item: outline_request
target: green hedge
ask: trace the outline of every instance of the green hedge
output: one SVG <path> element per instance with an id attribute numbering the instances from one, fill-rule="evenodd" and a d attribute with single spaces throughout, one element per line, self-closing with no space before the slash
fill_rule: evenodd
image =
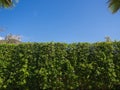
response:
<path id="1" fill-rule="evenodd" d="M 31 43 L 15 45 L 16 44 L 1 44 L 0 47 L 0 90 L 45 90 L 43 89 L 50 90 L 112 90 L 120 90 L 120 42 L 111 42 L 89 43 L 74 43 L 70 44 L 62 43 L 55 43 L 51 42 L 49 43 Z"/>

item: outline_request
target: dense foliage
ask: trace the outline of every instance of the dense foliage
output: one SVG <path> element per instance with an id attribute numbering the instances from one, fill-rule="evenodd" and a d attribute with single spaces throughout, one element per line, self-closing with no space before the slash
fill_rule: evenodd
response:
<path id="1" fill-rule="evenodd" d="M 0 45 L 0 90 L 41 90 L 45 89 L 50 90 L 99 90 L 108 90 L 110 89 L 115 90 L 119 90 L 120 88 L 120 42 L 104 42 L 89 44 L 91 43 L 74 43 L 70 44 L 62 43 L 56 43 L 50 42 L 52 43 L 37 43 L 17 44 L 19 45 L 11 44 L 4 44 Z"/>

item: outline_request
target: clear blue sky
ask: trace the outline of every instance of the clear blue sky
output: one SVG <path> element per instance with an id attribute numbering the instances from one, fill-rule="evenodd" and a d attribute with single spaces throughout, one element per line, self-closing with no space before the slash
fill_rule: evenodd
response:
<path id="1" fill-rule="evenodd" d="M 90 42 L 105 41 L 104 37 L 106 36 L 110 36 L 112 40 L 120 40 L 120 13 L 112 14 L 108 8 L 107 0 L 19 0 L 19 2 L 14 8 L 10 9 L 0 9 L 0 27 L 4 27 L 5 28 L 5 32 L 0 33 L 1 37 L 9 33 L 10 33 L 23 36 L 22 37 L 22 41 L 41 42 L 52 42 L 50 41 L 59 42 L 65 42 L 69 43 L 76 42 Z"/>

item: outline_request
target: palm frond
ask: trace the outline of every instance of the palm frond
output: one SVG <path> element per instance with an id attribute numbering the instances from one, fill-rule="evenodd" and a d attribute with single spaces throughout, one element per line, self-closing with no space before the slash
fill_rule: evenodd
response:
<path id="1" fill-rule="evenodd" d="M 15 2 L 16 4 L 17 0 L 0 0 L 0 7 L 4 8 L 8 8 L 13 6 Z"/>
<path id="2" fill-rule="evenodd" d="M 112 13 L 116 13 L 120 8 L 120 0 L 110 0 L 108 1 L 109 5 L 108 7 L 109 7 Z"/>

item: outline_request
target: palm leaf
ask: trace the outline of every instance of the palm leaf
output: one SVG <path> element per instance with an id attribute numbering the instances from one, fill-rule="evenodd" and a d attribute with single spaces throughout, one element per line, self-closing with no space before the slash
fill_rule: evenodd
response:
<path id="1" fill-rule="evenodd" d="M 116 13 L 120 8 L 120 0 L 110 0 L 108 1 L 109 5 L 110 6 L 108 6 L 112 12 L 112 13 Z"/>
<path id="2" fill-rule="evenodd" d="M 17 0 L 0 0 L 0 7 L 4 8 L 8 8 L 13 6 L 14 4 L 14 2 L 15 4 Z"/>

